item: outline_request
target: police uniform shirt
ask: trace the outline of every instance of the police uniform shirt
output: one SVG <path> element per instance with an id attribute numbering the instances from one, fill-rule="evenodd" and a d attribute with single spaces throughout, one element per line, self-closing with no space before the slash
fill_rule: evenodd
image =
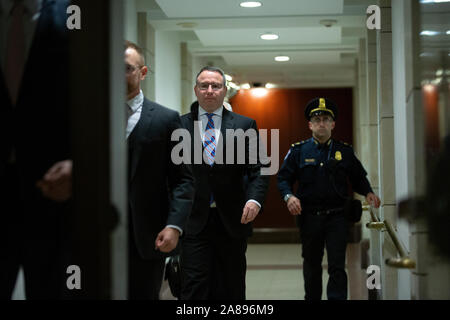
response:
<path id="1" fill-rule="evenodd" d="M 293 194 L 300 199 L 302 205 L 302 209 L 314 208 L 315 209 L 328 209 L 340 207 L 344 205 L 345 197 L 349 197 L 349 182 L 353 190 L 365 196 L 372 190 L 366 176 L 367 174 L 360 162 L 356 157 L 351 146 L 330 138 L 325 144 L 321 144 L 313 138 L 293 145 L 289 151 L 280 169 L 278 176 L 278 187 L 283 197 L 287 194 Z M 293 184 L 298 181 L 298 188 L 296 192 L 293 192 Z"/>

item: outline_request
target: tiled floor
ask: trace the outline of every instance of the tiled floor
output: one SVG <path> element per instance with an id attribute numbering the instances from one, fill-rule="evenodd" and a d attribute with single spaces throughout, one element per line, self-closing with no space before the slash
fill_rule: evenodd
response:
<path id="1" fill-rule="evenodd" d="M 304 286 L 302 268 L 301 245 L 297 244 L 249 244 L 247 251 L 247 275 L 246 280 L 248 300 L 304 300 Z M 347 271 L 349 282 L 349 299 L 357 300 L 360 299 L 367 300 L 367 289 L 365 289 L 365 283 L 366 275 L 360 266 L 360 248 L 359 244 L 349 244 L 347 251 Z M 14 295 L 14 299 L 20 300 L 24 299 L 23 285 L 23 276 L 21 272 Z M 326 284 L 328 280 L 328 274 L 326 268 L 326 252 L 324 257 L 323 284 L 324 291 L 322 299 L 326 299 Z M 162 290 L 162 299 L 169 300 L 173 299 L 165 281 Z"/>
<path id="2" fill-rule="evenodd" d="M 247 299 L 252 300 L 304 300 L 304 286 L 302 268 L 301 245 L 297 244 L 249 244 L 247 251 Z M 367 299 L 367 291 L 365 288 L 365 273 L 360 267 L 359 248 L 359 244 L 349 244 L 347 252 L 347 273 L 349 281 L 349 299 Z M 326 299 L 326 286 L 328 279 L 328 274 L 326 268 L 327 257 L 325 252 L 324 259 L 324 268 L 322 276 L 323 282 L 323 294 L 322 299 Z"/>

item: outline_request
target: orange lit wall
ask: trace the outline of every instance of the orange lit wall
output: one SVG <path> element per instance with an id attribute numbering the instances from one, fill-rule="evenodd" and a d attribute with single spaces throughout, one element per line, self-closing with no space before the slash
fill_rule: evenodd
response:
<path id="1" fill-rule="evenodd" d="M 336 102 L 339 108 L 339 114 L 333 134 L 333 138 L 352 144 L 353 139 L 352 132 L 352 88 L 338 88 L 336 89 L 268 89 L 266 95 L 262 97 L 255 97 L 250 90 L 240 90 L 230 101 L 234 112 L 250 117 L 256 120 L 259 129 L 279 129 L 280 140 L 279 145 L 280 151 L 279 156 L 280 166 L 291 145 L 296 142 L 311 138 L 311 132 L 308 127 L 308 123 L 304 115 L 304 109 L 308 101 L 317 97 L 326 97 Z M 254 227 L 265 228 L 284 228 L 295 227 L 295 220 L 289 213 L 284 202 L 281 197 L 276 186 L 276 176 L 272 176 L 264 210 L 254 223 Z M 270 154 L 270 130 L 268 150 Z"/>
<path id="2" fill-rule="evenodd" d="M 439 114 L 438 103 L 439 97 L 438 88 L 433 85 L 425 85 L 422 90 L 423 94 L 423 101 L 425 117 L 426 125 L 425 129 L 426 131 L 426 148 L 427 156 L 431 157 L 439 151 Z"/>

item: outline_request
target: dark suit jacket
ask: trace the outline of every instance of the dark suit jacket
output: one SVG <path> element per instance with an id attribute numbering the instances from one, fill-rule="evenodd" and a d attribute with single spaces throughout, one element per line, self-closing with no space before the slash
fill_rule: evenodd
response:
<path id="1" fill-rule="evenodd" d="M 252 224 L 241 224 L 243 209 L 248 200 L 253 199 L 263 205 L 269 182 L 269 176 L 260 175 L 261 163 L 249 164 L 248 157 L 249 146 L 247 142 L 245 146 L 246 154 L 246 164 L 237 164 L 237 141 L 235 137 L 234 150 L 234 164 L 225 164 L 227 150 L 223 146 L 223 155 L 224 163 L 211 166 L 205 163 L 199 164 L 194 164 L 194 139 L 201 139 L 201 136 L 194 137 L 194 121 L 198 121 L 198 102 L 194 102 L 190 113 L 182 116 L 182 124 L 191 134 L 191 153 L 196 192 L 193 208 L 186 227 L 186 234 L 198 234 L 205 226 L 208 219 L 210 203 L 210 194 L 213 193 L 217 208 L 223 223 L 230 236 L 237 238 L 249 237 L 252 232 Z M 222 116 L 221 134 L 218 147 L 220 150 L 220 144 L 226 147 L 226 129 L 241 129 L 245 131 L 249 129 L 258 129 L 254 120 L 229 111 L 224 108 Z"/>
<path id="2" fill-rule="evenodd" d="M 29 201 L 32 208 L 34 203 L 33 198 L 48 202 L 40 196 L 40 192 L 35 186 L 36 181 L 40 179 L 52 165 L 59 161 L 69 159 L 68 80 L 68 31 L 66 25 L 68 1 L 60 1 L 44 0 L 27 61 L 24 67 L 24 72 L 19 93 L 17 104 L 13 107 L 5 81 L 4 72 L 0 67 L 0 177 L 2 177 L 12 149 L 14 147 L 19 170 L 23 194 Z"/>
<path id="3" fill-rule="evenodd" d="M 148 100 L 144 99 L 141 116 L 136 126 L 128 138 L 128 143 L 130 155 L 129 160 L 129 206 L 131 210 L 135 240 L 138 249 L 142 257 L 146 259 L 161 257 L 165 255 L 154 249 L 156 236 L 167 224 L 175 225 L 184 230 L 186 220 L 192 207 L 194 192 L 192 172 L 190 166 L 185 164 L 175 165 L 171 160 L 171 151 L 176 142 L 171 142 L 171 135 L 174 130 L 182 127 L 178 113 Z"/>

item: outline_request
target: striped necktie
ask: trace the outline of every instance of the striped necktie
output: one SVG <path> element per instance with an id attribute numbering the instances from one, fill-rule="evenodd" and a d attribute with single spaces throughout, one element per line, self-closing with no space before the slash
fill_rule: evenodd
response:
<path id="1" fill-rule="evenodd" d="M 22 76 L 25 58 L 25 42 L 23 20 L 25 7 L 22 1 L 15 1 L 14 6 L 11 12 L 11 23 L 9 29 L 8 35 L 6 56 L 5 75 L 11 98 L 14 106 L 16 104 Z"/>
<path id="2" fill-rule="evenodd" d="M 205 132 L 204 145 L 204 150 L 205 156 L 208 161 L 209 165 L 213 166 L 214 162 L 215 155 L 216 149 L 216 144 L 215 129 L 213 117 L 214 114 L 210 113 L 206 113 L 207 118 L 208 116 L 208 121 Z"/>

